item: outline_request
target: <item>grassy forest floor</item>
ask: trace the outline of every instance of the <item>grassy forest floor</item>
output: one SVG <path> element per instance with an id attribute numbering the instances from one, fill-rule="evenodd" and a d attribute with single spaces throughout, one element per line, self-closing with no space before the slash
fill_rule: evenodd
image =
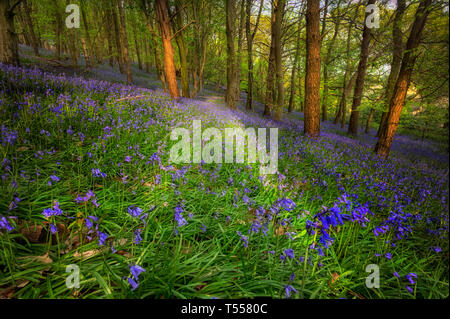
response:
<path id="1" fill-rule="evenodd" d="M 51 55 L 34 60 L 29 49 L 22 47 L 23 68 L 0 65 L 1 174 L 0 187 L 0 296 L 8 298 L 227 298 L 266 296 L 277 298 L 448 298 L 449 269 L 448 230 L 448 150 L 436 141 L 421 141 L 406 135 L 395 136 L 391 158 L 382 161 L 373 154 L 374 132 L 350 139 L 340 127 L 327 122 L 321 124 L 322 136 L 315 142 L 303 136 L 302 113 L 293 112 L 280 122 L 261 117 L 262 104 L 255 104 L 256 113 L 246 113 L 241 102 L 238 110 L 231 111 L 224 106 L 223 93 L 207 86 L 198 98 L 173 102 L 162 90 L 154 73 L 148 74 L 132 66 L 135 86 L 126 85 L 124 75 L 106 65 L 87 70 L 82 67 L 77 71 L 49 60 Z M 192 128 L 192 119 L 202 119 L 202 127 L 279 127 L 278 175 L 259 176 L 259 164 L 193 164 L 175 165 L 169 163 L 170 133 L 175 127 Z M 80 268 L 80 288 L 68 289 L 66 267 L 73 264 Z M 372 264 L 379 267 L 380 288 L 368 288 L 366 267 Z"/>

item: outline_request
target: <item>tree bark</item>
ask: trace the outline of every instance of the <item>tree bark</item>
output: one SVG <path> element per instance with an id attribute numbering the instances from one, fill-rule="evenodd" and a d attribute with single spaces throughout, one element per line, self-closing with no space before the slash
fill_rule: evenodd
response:
<path id="1" fill-rule="evenodd" d="M 86 12 L 83 2 L 82 1 L 81 10 L 81 15 L 82 17 L 85 34 L 85 39 L 81 39 L 85 56 L 86 65 L 87 69 L 92 67 L 92 56 L 93 48 L 89 33 L 89 29 L 87 21 Z"/>
<path id="2" fill-rule="evenodd" d="M 178 48 L 180 60 L 181 74 L 181 80 L 182 96 L 190 99 L 190 90 L 189 83 L 188 66 L 187 59 L 188 49 L 185 43 L 183 32 L 177 32 L 180 30 L 184 27 L 183 19 L 181 15 L 181 7 L 179 2 L 176 2 L 175 8 L 177 16 L 175 18 L 175 22 L 174 26 L 178 29 L 173 31 L 177 33 L 176 41 Z"/>
<path id="3" fill-rule="evenodd" d="M 275 16 L 275 24 L 274 28 L 275 38 L 274 36 L 275 44 L 275 59 L 276 73 L 277 97 L 277 105 L 274 116 L 274 120 L 279 121 L 282 119 L 284 103 L 284 84 L 283 77 L 282 54 L 282 46 L 281 42 L 282 30 L 282 23 L 285 7 L 285 0 L 275 0 L 274 4 Z"/>
<path id="4" fill-rule="evenodd" d="M 18 47 L 18 39 L 17 35 L 15 31 L 14 20 L 14 11 L 15 7 L 12 6 L 9 0 L 2 0 L 0 3 L 0 62 L 2 63 L 20 65 Z"/>
<path id="5" fill-rule="evenodd" d="M 296 49 L 295 53 L 294 60 L 291 72 L 290 94 L 290 95 L 288 107 L 288 112 L 292 112 L 294 109 L 295 86 L 295 80 L 298 62 L 298 60 L 300 53 L 301 34 L 302 26 L 302 22 L 303 14 L 302 10 L 299 10 L 298 26 L 296 44 Z"/>
<path id="6" fill-rule="evenodd" d="M 235 0 L 226 0 L 226 26 L 227 48 L 227 86 L 225 99 L 228 107 L 232 109 L 236 109 L 236 102 L 235 98 L 236 84 L 235 65 L 236 67 L 235 48 L 234 44 L 235 30 Z"/>
<path id="7" fill-rule="evenodd" d="M 246 12 L 245 7 L 245 1 L 241 1 L 240 14 L 238 33 L 238 43 L 236 59 L 235 74 L 236 79 L 235 82 L 236 82 L 235 93 L 234 93 L 236 102 L 237 101 L 239 101 L 240 97 L 240 89 L 241 75 L 242 53 L 242 49 L 244 37 L 245 17 Z"/>
<path id="8" fill-rule="evenodd" d="M 358 66 L 358 71 L 355 86 L 352 105 L 351 112 L 348 129 L 348 133 L 356 136 L 358 133 L 359 113 L 358 109 L 361 103 L 362 98 L 362 94 L 364 86 L 364 81 L 366 73 L 367 65 L 367 61 L 368 57 L 371 32 L 370 28 L 364 23 L 362 43 L 361 45 L 360 58 Z M 368 0 L 367 5 L 371 5 L 375 3 L 375 0 Z M 364 22 L 366 20 L 370 12 L 366 12 Z"/>
<path id="9" fill-rule="evenodd" d="M 397 0 L 397 8 L 394 19 L 393 26 L 392 34 L 393 38 L 393 54 L 390 73 L 387 82 L 385 96 L 386 96 L 385 103 L 385 109 L 382 114 L 380 124 L 376 136 L 379 137 L 381 132 L 386 124 L 386 121 L 389 109 L 389 104 L 398 75 L 401 66 L 403 50 L 403 46 L 401 24 L 404 12 L 406 8 L 405 0 Z"/>
<path id="10" fill-rule="evenodd" d="M 323 68 L 323 87 L 322 110 L 322 121 L 326 121 L 328 118 L 327 110 L 328 98 L 328 89 L 329 85 L 328 80 L 328 68 L 330 64 L 335 42 L 339 31 L 340 21 L 340 16 L 339 18 L 340 11 L 337 7 L 337 13 L 333 20 L 334 20 L 335 26 L 333 35 L 328 46 L 326 55 Z"/>
<path id="11" fill-rule="evenodd" d="M 165 92 L 168 91 L 164 73 L 160 56 L 161 56 L 159 48 L 159 44 L 158 37 L 156 31 L 154 27 L 153 19 L 151 19 L 149 12 L 150 7 L 147 0 L 142 0 L 143 10 L 146 18 L 146 22 L 147 28 L 152 38 L 153 43 L 154 55 L 154 63 L 157 70 L 158 77 L 162 84 L 162 86 Z"/>
<path id="12" fill-rule="evenodd" d="M 130 62 L 129 53 L 129 49 L 128 45 L 126 28 L 124 11 L 123 8 L 122 0 L 117 0 L 119 12 L 120 21 L 122 37 L 123 41 L 123 47 L 122 45 L 124 61 L 125 61 L 127 79 L 127 83 L 130 84 L 132 83 L 132 78 Z"/>
<path id="13" fill-rule="evenodd" d="M 316 137 L 320 135 L 320 35 L 319 31 L 320 27 L 320 0 L 307 0 L 306 23 L 306 33 L 307 37 L 306 42 L 306 66 L 305 89 L 305 102 L 304 125 L 304 133 L 311 137 Z"/>
<path id="14" fill-rule="evenodd" d="M 111 17 L 113 22 L 114 28 L 114 32 L 116 45 L 116 49 L 117 53 L 116 57 L 118 64 L 120 73 L 124 75 L 125 71 L 123 63 L 122 50 L 122 46 L 120 34 L 119 29 L 119 24 L 115 7 L 111 2 L 109 8 L 109 9 L 111 13 Z"/>
<path id="15" fill-rule="evenodd" d="M 406 97 L 415 61 L 417 57 L 417 49 L 419 45 L 423 29 L 428 15 L 430 11 L 430 5 L 433 0 L 422 0 L 416 12 L 415 19 L 406 46 L 406 48 L 399 73 L 389 105 L 389 111 L 386 124 L 381 133 L 375 148 L 376 154 L 384 158 L 389 156 L 391 146 L 398 124 L 401 113 Z"/>
<path id="16" fill-rule="evenodd" d="M 39 57 L 39 44 L 36 35 L 34 31 L 33 25 L 30 13 L 31 12 L 31 8 L 26 0 L 22 0 L 23 5 L 25 14 L 25 19 L 28 29 L 30 37 L 32 48 L 33 46 L 34 54 Z"/>
<path id="17" fill-rule="evenodd" d="M 163 44 L 164 56 L 164 71 L 170 94 L 173 99 L 178 100 L 180 96 L 179 93 L 176 75 L 176 70 L 174 60 L 174 53 L 172 43 L 170 20 L 168 13 L 167 0 L 155 0 L 155 6 L 156 14 L 160 29 Z"/>
<path id="18" fill-rule="evenodd" d="M 261 0 L 258 15 L 256 21 L 255 27 L 253 31 L 251 31 L 251 14 L 252 0 L 246 0 L 246 30 L 247 46 L 248 78 L 248 88 L 246 104 L 246 110 L 253 110 L 253 50 L 253 43 L 256 32 L 257 31 L 263 6 L 263 0 Z"/>
<path id="19" fill-rule="evenodd" d="M 143 68 L 141 53 L 140 51 L 138 38 L 138 34 L 136 26 L 136 17 L 135 19 L 134 17 L 132 26 L 133 28 L 134 41 L 135 45 L 137 58 L 138 62 L 138 66 L 139 70 L 142 70 Z"/>
<path id="20" fill-rule="evenodd" d="M 274 25 L 275 15 L 274 6 L 272 2 L 271 25 L 271 42 L 269 54 L 268 66 L 266 84 L 265 108 L 263 115 L 266 116 L 270 116 L 272 111 L 275 100 L 275 95 L 274 93 L 275 89 L 274 85 L 275 71 L 275 36 Z"/>

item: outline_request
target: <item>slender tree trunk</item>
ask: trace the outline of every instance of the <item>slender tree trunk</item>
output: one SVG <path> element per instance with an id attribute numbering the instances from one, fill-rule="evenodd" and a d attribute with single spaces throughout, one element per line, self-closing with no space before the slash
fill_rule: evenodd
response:
<path id="1" fill-rule="evenodd" d="M 282 54 L 282 46 L 281 42 L 282 30 L 282 22 L 284 13 L 285 5 L 285 0 L 275 0 L 275 24 L 274 28 L 275 34 L 275 54 L 276 76 L 276 81 L 278 94 L 277 95 L 277 105 L 274 116 L 274 120 L 279 121 L 282 119 L 284 104 L 284 84 L 283 77 Z"/>
<path id="2" fill-rule="evenodd" d="M 263 0 L 261 0 L 258 15 L 256 20 L 256 24 L 253 33 L 251 30 L 251 16 L 252 0 L 246 0 L 246 30 L 247 46 L 248 78 L 248 88 L 246 106 L 246 110 L 253 110 L 253 66 L 253 45 L 254 37 L 256 33 L 258 27 L 263 6 Z"/>
<path id="3" fill-rule="evenodd" d="M 155 0 L 155 7 L 157 18 L 160 28 L 161 35 L 163 44 L 164 54 L 164 71 L 170 94 L 173 99 L 178 100 L 180 96 L 179 93 L 176 75 L 176 70 L 174 62 L 174 54 L 173 47 L 171 42 L 172 38 L 171 33 L 170 20 L 168 15 L 167 0 Z"/>
<path id="4" fill-rule="evenodd" d="M 133 24 L 132 22 L 133 31 L 134 45 L 136 48 L 136 54 L 138 61 L 138 66 L 139 70 L 142 70 L 142 60 L 141 53 L 139 49 L 138 33 L 136 27 L 136 17 L 133 17 Z"/>
<path id="5" fill-rule="evenodd" d="M 235 109 L 236 107 L 235 93 L 237 84 L 236 83 L 236 72 L 235 68 L 236 64 L 235 51 L 234 41 L 235 33 L 235 12 L 236 8 L 235 4 L 235 0 L 226 0 L 226 25 L 227 47 L 227 82 L 226 97 L 227 106 L 232 109 Z"/>
<path id="6" fill-rule="evenodd" d="M 382 131 L 375 147 L 375 151 L 379 156 L 384 158 L 388 157 L 393 139 L 397 128 L 402 109 L 403 108 L 410 82 L 410 80 L 417 54 L 416 50 L 419 45 L 423 29 L 428 15 L 430 11 L 431 0 L 422 0 L 416 12 L 415 19 L 406 46 L 406 48 L 399 73 L 390 102 L 389 111 L 386 124 Z"/>
<path id="7" fill-rule="evenodd" d="M 150 73 L 150 65 L 151 67 L 150 59 L 150 55 L 149 42 L 146 38 L 144 41 L 144 45 L 143 46 L 145 50 L 145 69 L 146 73 Z"/>
<path id="8" fill-rule="evenodd" d="M 385 103 L 385 109 L 382 114 L 380 124 L 376 136 L 379 137 L 381 132 L 386 124 L 386 121 L 389 109 L 389 103 L 392 96 L 394 87 L 400 70 L 402 59 L 403 50 L 403 46 L 401 24 L 404 12 L 406 8 L 405 0 L 397 0 L 397 8 L 394 19 L 392 35 L 393 37 L 393 54 L 391 66 L 391 70 L 388 78 L 387 83 L 385 95 L 386 96 Z"/>
<path id="9" fill-rule="evenodd" d="M 125 71 L 123 63 L 122 51 L 122 46 L 119 28 L 119 23 L 115 6 L 111 3 L 110 4 L 110 8 L 111 16 L 113 23 L 114 27 L 114 31 L 116 46 L 117 55 L 116 56 L 119 68 L 120 73 L 124 75 Z"/>
<path id="10" fill-rule="evenodd" d="M 374 108 L 372 108 L 371 107 L 370 112 L 368 116 L 365 129 L 365 133 L 368 134 L 370 129 L 370 124 L 372 120 L 374 113 Z"/>
<path id="11" fill-rule="evenodd" d="M 302 22 L 303 14 L 302 10 L 299 11 L 298 26 L 296 44 L 296 49 L 295 53 L 294 60 L 291 72 L 290 94 L 288 109 L 288 112 L 292 112 L 294 108 L 295 86 L 295 80 L 298 62 L 298 60 L 300 52 L 301 32 L 302 28 Z"/>
<path id="12" fill-rule="evenodd" d="M 341 128 L 344 128 L 346 120 L 347 103 L 347 99 L 348 99 L 354 86 L 355 81 L 357 76 L 357 71 L 355 71 L 352 76 L 348 82 L 344 82 L 344 87 L 343 87 L 341 99 L 339 105 L 339 110 L 337 115 L 336 115 L 334 123 L 337 124 L 340 120 L 341 122 Z M 343 77 L 346 78 L 346 76 Z"/>
<path id="13" fill-rule="evenodd" d="M 146 22 L 147 28 L 152 38 L 154 53 L 154 63 L 157 71 L 158 77 L 162 84 L 162 86 L 165 92 L 168 92 L 164 71 L 162 66 L 161 57 L 158 38 L 155 27 L 154 26 L 153 19 L 151 19 L 149 12 L 149 5 L 147 0 L 142 0 L 144 8 L 144 13 L 146 18 Z"/>
<path id="14" fill-rule="evenodd" d="M 329 86 L 328 79 L 329 78 L 328 74 L 328 70 L 331 60 L 331 56 L 333 52 L 334 46 L 339 31 L 340 21 L 340 16 L 339 18 L 340 11 L 338 7 L 335 18 L 333 19 L 335 24 L 334 32 L 331 40 L 328 46 L 323 69 L 323 88 L 322 111 L 322 121 L 326 121 L 328 118 L 327 109 L 328 105 L 328 90 Z"/>
<path id="15" fill-rule="evenodd" d="M 81 14 L 83 22 L 85 36 L 84 40 L 83 38 L 81 39 L 85 56 L 86 65 L 87 69 L 92 67 L 92 56 L 93 48 L 90 37 L 89 33 L 89 29 L 86 16 L 84 5 L 81 5 Z"/>
<path id="16" fill-rule="evenodd" d="M 236 59 L 235 73 L 236 81 L 235 79 L 236 84 L 235 91 L 234 96 L 235 94 L 235 100 L 238 101 L 240 100 L 240 89 L 241 75 L 242 53 L 242 49 L 244 37 L 245 17 L 246 12 L 245 9 L 245 1 L 241 1 L 240 11 L 240 15 L 238 33 L 238 43 Z"/>
<path id="17" fill-rule="evenodd" d="M 125 20 L 125 17 L 123 7 L 122 0 L 117 0 L 119 11 L 121 30 L 123 42 L 123 55 L 126 67 L 127 83 L 130 84 L 132 83 L 132 78 L 130 62 L 129 54 L 129 50 L 127 36 Z"/>
<path id="18" fill-rule="evenodd" d="M 361 103 L 363 90 L 364 86 L 364 81 L 366 73 L 367 63 L 371 33 L 370 29 L 365 22 L 364 24 L 363 35 L 361 47 L 360 58 L 358 68 L 358 73 L 356 81 L 355 86 L 351 111 L 348 129 L 348 133 L 349 133 L 355 136 L 358 134 L 359 112 L 358 109 Z M 375 0 L 368 0 L 367 5 L 371 5 L 375 3 Z M 366 13 L 364 21 L 365 21 L 370 13 L 370 11 Z"/>
<path id="19" fill-rule="evenodd" d="M 275 34 L 274 29 L 275 13 L 273 4 L 272 2 L 271 27 L 271 42 L 269 54 L 268 69 L 266 84 L 265 108 L 263 115 L 266 116 L 270 116 L 272 111 L 275 100 L 274 92 L 275 90 L 274 86 L 275 70 Z"/>
<path id="20" fill-rule="evenodd" d="M 312 138 L 320 135 L 320 32 L 320 0 L 307 0 L 306 25 L 306 33 L 307 37 L 306 42 L 306 66 L 305 89 L 305 103 L 304 126 L 304 133 Z"/>
<path id="21" fill-rule="evenodd" d="M 18 40 L 17 35 L 15 31 L 14 20 L 14 7 L 11 6 L 15 3 L 8 0 L 2 0 L 0 3 L 0 62 L 2 63 L 19 65 Z"/>
<path id="22" fill-rule="evenodd" d="M 25 19 L 28 29 L 30 37 L 32 48 L 33 46 L 34 54 L 39 57 L 39 44 L 36 35 L 34 31 L 33 25 L 30 13 L 31 12 L 31 8 L 26 0 L 22 0 L 23 5 L 25 14 Z"/>
<path id="23" fill-rule="evenodd" d="M 346 101 L 348 97 L 353 86 L 354 80 L 349 82 L 348 80 L 351 70 L 351 57 L 350 53 L 351 45 L 351 38 L 353 26 L 353 22 L 349 21 L 347 30 L 346 51 L 346 65 L 342 87 L 342 93 L 341 98 L 336 116 L 334 120 L 334 124 L 337 124 L 340 120 L 342 128 L 343 128 L 345 124 L 346 112 Z M 354 15 L 352 20 L 356 20 L 358 13 L 358 8 L 356 6 Z M 356 71 L 354 74 L 356 80 Z M 347 84 L 352 82 L 352 85 Z"/>
<path id="24" fill-rule="evenodd" d="M 187 58 L 188 50 L 185 41 L 184 37 L 183 32 L 178 32 L 177 36 L 175 37 L 178 48 L 180 60 L 181 74 L 181 80 L 182 96 L 190 99 L 190 91 L 189 82 L 188 67 Z M 179 2 L 176 2 L 175 8 L 177 15 L 175 18 L 175 24 L 176 30 L 173 31 L 176 32 L 184 27 L 184 24 L 182 16 L 181 7 Z"/>
<path id="25" fill-rule="evenodd" d="M 109 11 L 108 6 L 107 7 L 104 14 L 104 20 L 105 26 L 104 28 L 106 32 L 107 36 L 107 47 L 109 59 L 109 64 L 112 68 L 114 64 L 113 42 L 113 38 L 112 31 L 114 26 L 113 25 L 112 19 Z"/>
<path id="26" fill-rule="evenodd" d="M 303 85 L 302 80 L 302 76 L 300 76 L 298 77 L 299 81 L 299 88 L 298 86 L 299 92 L 300 109 L 301 112 L 304 112 L 304 104 L 302 91 Z"/>

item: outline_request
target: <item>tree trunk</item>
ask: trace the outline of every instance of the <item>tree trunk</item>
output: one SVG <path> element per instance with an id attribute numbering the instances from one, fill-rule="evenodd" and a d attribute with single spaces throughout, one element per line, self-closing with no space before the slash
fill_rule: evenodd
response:
<path id="1" fill-rule="evenodd" d="M 133 21 L 132 25 L 133 29 L 134 40 L 136 51 L 137 58 L 138 62 L 138 66 L 139 70 L 142 70 L 143 68 L 141 53 L 139 48 L 138 33 L 136 27 L 136 17 L 133 17 Z"/>
<path id="2" fill-rule="evenodd" d="M 417 53 L 416 50 L 419 45 L 423 29 L 428 15 L 430 11 L 431 0 L 423 0 L 420 4 L 416 12 L 415 19 L 406 46 L 406 48 L 399 73 L 390 102 L 386 125 L 382 131 L 375 147 L 375 151 L 379 156 L 384 158 L 388 157 L 393 139 L 396 131 L 401 113 L 406 97 L 415 61 L 417 57 Z"/>
<path id="3" fill-rule="evenodd" d="M 296 44 L 296 49 L 295 53 L 294 60 L 291 72 L 290 94 L 290 95 L 288 107 L 288 112 L 292 112 L 294 108 L 295 86 L 295 80 L 298 62 L 300 51 L 301 36 L 302 24 L 303 13 L 301 9 L 299 12 L 298 25 Z"/>
<path id="4" fill-rule="evenodd" d="M 305 102 L 304 125 L 304 133 L 312 138 L 320 135 L 320 32 L 320 0 L 307 0 L 306 25 L 306 33 L 307 37 L 306 42 L 306 66 L 305 89 Z"/>
<path id="5" fill-rule="evenodd" d="M 397 0 L 397 8 L 394 19 L 393 26 L 392 37 L 393 35 L 393 54 L 390 73 L 388 79 L 386 87 L 385 100 L 385 109 L 382 114 L 380 124 L 376 136 L 379 137 L 381 132 L 386 124 L 386 121 L 389 109 L 389 104 L 398 75 L 401 66 L 403 50 L 403 46 L 401 24 L 403 15 L 406 8 L 405 0 Z"/>
<path id="6" fill-rule="evenodd" d="M 130 62 L 129 53 L 129 49 L 128 45 L 126 28 L 124 11 L 123 8 L 122 0 L 117 0 L 118 4 L 120 21 L 123 44 L 122 49 L 123 47 L 123 55 L 125 62 L 126 67 L 127 83 L 130 84 L 132 83 L 132 78 Z"/>
<path id="7" fill-rule="evenodd" d="M 228 107 L 232 109 L 236 108 L 235 92 L 236 90 L 236 71 L 235 69 L 236 63 L 234 43 L 235 31 L 235 0 L 226 0 L 226 26 L 227 48 L 227 86 L 225 99 Z"/>
<path id="8" fill-rule="evenodd" d="M 241 1 L 240 11 L 240 15 L 238 33 L 238 43 L 236 59 L 235 73 L 236 81 L 235 79 L 236 84 L 235 91 L 234 96 L 235 94 L 235 100 L 238 101 L 240 100 L 240 89 L 241 75 L 242 53 L 242 49 L 244 37 L 245 17 L 246 12 L 245 7 L 245 1 Z"/>
<path id="9" fill-rule="evenodd" d="M 334 46 L 339 30 L 340 22 L 340 16 L 339 18 L 340 11 L 338 7 L 337 10 L 336 15 L 333 20 L 335 24 L 334 32 L 331 40 L 328 46 L 323 69 L 323 88 L 322 111 L 322 121 L 326 121 L 328 118 L 327 110 L 328 98 L 328 85 L 329 87 L 328 78 L 328 68 L 330 64 Z"/>
<path id="10" fill-rule="evenodd" d="M 252 0 L 246 0 L 246 30 L 247 46 L 248 78 L 248 88 L 246 106 L 246 110 L 253 110 L 253 43 L 254 37 L 258 28 L 264 0 L 261 1 L 255 27 L 253 33 L 251 30 L 251 14 Z"/>
<path id="11" fill-rule="evenodd" d="M 341 123 L 342 129 L 345 125 L 346 109 L 346 101 L 348 97 L 353 86 L 353 82 L 348 80 L 349 75 L 351 71 L 351 57 L 350 53 L 351 45 L 351 38 L 353 26 L 353 22 L 349 21 L 347 32 L 346 49 L 346 65 L 344 77 L 342 85 L 342 93 L 340 102 L 339 107 L 334 120 L 334 124 L 337 124 L 341 119 Z M 352 20 L 356 20 L 358 13 L 358 7 L 356 7 L 354 15 Z M 354 74 L 356 80 L 356 71 Z M 352 85 L 347 84 L 351 83 Z"/>
<path id="12" fill-rule="evenodd" d="M 159 44 L 158 37 L 156 31 L 154 27 L 153 19 L 151 19 L 149 12 L 149 5 L 147 0 L 142 0 L 143 5 L 144 9 L 144 13 L 146 18 L 146 22 L 147 28 L 152 38 L 153 43 L 154 55 L 155 66 L 157 70 L 158 77 L 162 84 L 164 91 L 167 92 L 167 86 L 160 56 L 161 56 L 159 48 Z"/>
<path id="13" fill-rule="evenodd" d="M 113 21 L 114 28 L 114 32 L 116 45 L 116 49 L 117 53 L 116 57 L 118 64 L 120 73 L 124 75 L 125 71 L 123 63 L 122 51 L 122 47 L 119 28 L 119 23 L 117 17 L 116 9 L 115 6 L 110 3 L 110 7 L 111 17 Z"/>
<path id="14" fill-rule="evenodd" d="M 23 0 L 22 4 L 23 3 L 25 15 L 25 19 L 28 29 L 30 37 L 32 48 L 33 46 L 34 54 L 39 57 L 39 44 L 36 35 L 34 31 L 33 25 L 30 13 L 31 12 L 31 8 L 26 0 Z"/>
<path id="15" fill-rule="evenodd" d="M 373 107 L 372 109 L 371 107 L 370 112 L 368 116 L 365 129 L 365 133 L 368 134 L 370 129 L 370 124 L 373 117 L 374 111 L 375 111 Z"/>
<path id="16" fill-rule="evenodd" d="M 81 39 L 85 56 L 86 65 L 87 69 L 92 67 L 91 61 L 92 63 L 92 56 L 93 48 L 90 37 L 89 33 L 89 29 L 87 21 L 85 9 L 83 3 L 81 6 L 81 15 L 82 17 L 85 34 L 85 39 Z"/>
<path id="17" fill-rule="evenodd" d="M 0 3 L 0 62 L 2 63 L 19 65 L 18 42 L 17 35 L 15 31 L 14 20 L 14 11 L 15 7 L 12 7 L 9 0 L 2 0 Z"/>
<path id="18" fill-rule="evenodd" d="M 109 64 L 112 68 L 114 64 L 113 43 L 113 34 L 112 36 L 113 25 L 110 13 L 109 14 L 108 8 L 106 8 L 104 16 L 104 20 L 105 26 L 104 28 L 106 32 L 107 36 L 107 40 L 108 44 L 107 47 L 109 59 Z"/>
<path id="19" fill-rule="evenodd" d="M 168 15 L 167 0 L 155 0 L 155 6 L 156 14 L 159 25 L 163 44 L 164 56 L 164 71 L 170 94 L 173 99 L 178 100 L 180 96 L 179 93 L 176 75 L 176 71 L 174 61 L 174 53 L 172 44 L 171 40 L 172 40 L 170 23 L 171 23 Z"/>
<path id="20" fill-rule="evenodd" d="M 272 3 L 271 26 L 271 42 L 269 54 L 268 69 L 266 84 L 265 108 L 263 115 L 269 117 L 272 111 L 275 100 L 274 92 L 275 90 L 274 86 L 275 70 L 275 34 L 274 27 L 275 13 L 273 3 Z"/>
<path id="21" fill-rule="evenodd" d="M 366 73 L 367 63 L 371 33 L 371 29 L 364 23 L 363 35 L 361 47 L 360 58 L 358 68 L 358 74 L 356 80 L 351 111 L 348 129 L 348 133 L 349 133 L 355 136 L 358 134 L 359 112 L 358 109 L 361 103 L 365 77 Z M 367 5 L 371 5 L 375 3 L 375 0 L 368 0 Z M 366 12 L 364 22 L 370 13 L 370 12 Z"/>
<path id="22" fill-rule="evenodd" d="M 178 48 L 180 60 L 181 72 L 181 78 L 182 96 L 190 99 L 190 90 L 189 83 L 188 66 L 187 59 L 188 49 L 185 43 L 185 38 L 184 40 L 183 32 L 178 32 L 176 37 L 176 41 Z M 181 7 L 179 2 L 176 2 L 175 8 L 177 15 L 175 18 L 175 22 L 174 26 L 178 29 L 173 31 L 176 32 L 184 27 L 184 23 L 181 14 Z"/>
<path id="23" fill-rule="evenodd" d="M 344 128 L 345 124 L 347 105 L 347 100 L 350 95 L 354 85 L 356 79 L 357 73 L 357 71 L 355 71 L 352 76 L 348 82 L 344 82 L 343 87 L 342 95 L 340 101 L 338 114 L 336 115 L 334 123 L 337 124 L 340 120 L 341 122 L 341 127 Z M 344 76 L 344 81 L 346 80 L 347 76 Z"/>
<path id="24" fill-rule="evenodd" d="M 282 119 L 284 103 L 284 83 L 283 78 L 282 55 L 282 46 L 281 42 L 282 30 L 282 22 L 284 13 L 285 5 L 285 0 L 277 0 L 274 2 L 275 18 L 275 24 L 274 29 L 275 37 L 275 54 L 276 76 L 276 81 L 278 94 L 277 95 L 277 105 L 274 116 L 274 120 L 279 121 Z"/>

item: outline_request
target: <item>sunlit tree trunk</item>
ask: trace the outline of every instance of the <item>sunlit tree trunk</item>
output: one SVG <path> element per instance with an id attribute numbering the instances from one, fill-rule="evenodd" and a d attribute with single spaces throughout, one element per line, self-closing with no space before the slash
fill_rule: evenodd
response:
<path id="1" fill-rule="evenodd" d="M 305 88 L 305 100 L 304 123 L 304 133 L 312 138 L 320 135 L 320 35 L 319 31 L 320 27 L 320 0 L 307 0 L 306 25 L 306 33 L 307 37 L 306 46 L 306 65 Z"/>
<path id="2" fill-rule="evenodd" d="M 423 0 L 420 4 L 416 12 L 415 19 L 406 46 L 406 48 L 399 73 L 389 105 L 389 111 L 386 124 L 383 128 L 377 143 L 375 147 L 375 151 L 379 156 L 384 158 L 388 157 L 393 139 L 397 128 L 402 109 L 403 108 L 410 82 L 410 80 L 417 54 L 416 50 L 419 45 L 423 29 L 428 15 L 430 11 L 431 0 Z"/>
<path id="3" fill-rule="evenodd" d="M 392 35 L 393 35 L 393 54 L 390 73 L 387 82 L 385 94 L 385 109 L 382 114 L 380 123 L 377 134 L 378 138 L 385 125 L 389 109 L 389 104 L 398 75 L 401 66 L 403 50 L 403 46 L 401 24 L 403 15 L 406 8 L 405 0 L 397 0 L 397 7 L 394 19 Z"/>
<path id="4" fill-rule="evenodd" d="M 168 91 L 163 68 L 162 64 L 158 38 L 155 27 L 154 26 L 153 19 L 151 19 L 149 11 L 150 10 L 150 6 L 147 0 L 142 0 L 143 10 L 146 18 L 146 22 L 147 28 L 152 38 L 153 46 L 154 58 L 155 66 L 157 71 L 158 77 L 162 84 L 164 91 L 166 92 Z"/>
<path id="5" fill-rule="evenodd" d="M 179 93 L 176 75 L 176 70 L 174 60 L 174 51 L 173 51 L 170 21 L 168 13 L 167 2 L 166 0 L 155 0 L 155 7 L 157 19 L 160 27 L 160 31 L 163 44 L 164 56 L 164 68 L 165 78 L 167 82 L 170 94 L 172 98 L 178 100 L 180 96 Z"/>

